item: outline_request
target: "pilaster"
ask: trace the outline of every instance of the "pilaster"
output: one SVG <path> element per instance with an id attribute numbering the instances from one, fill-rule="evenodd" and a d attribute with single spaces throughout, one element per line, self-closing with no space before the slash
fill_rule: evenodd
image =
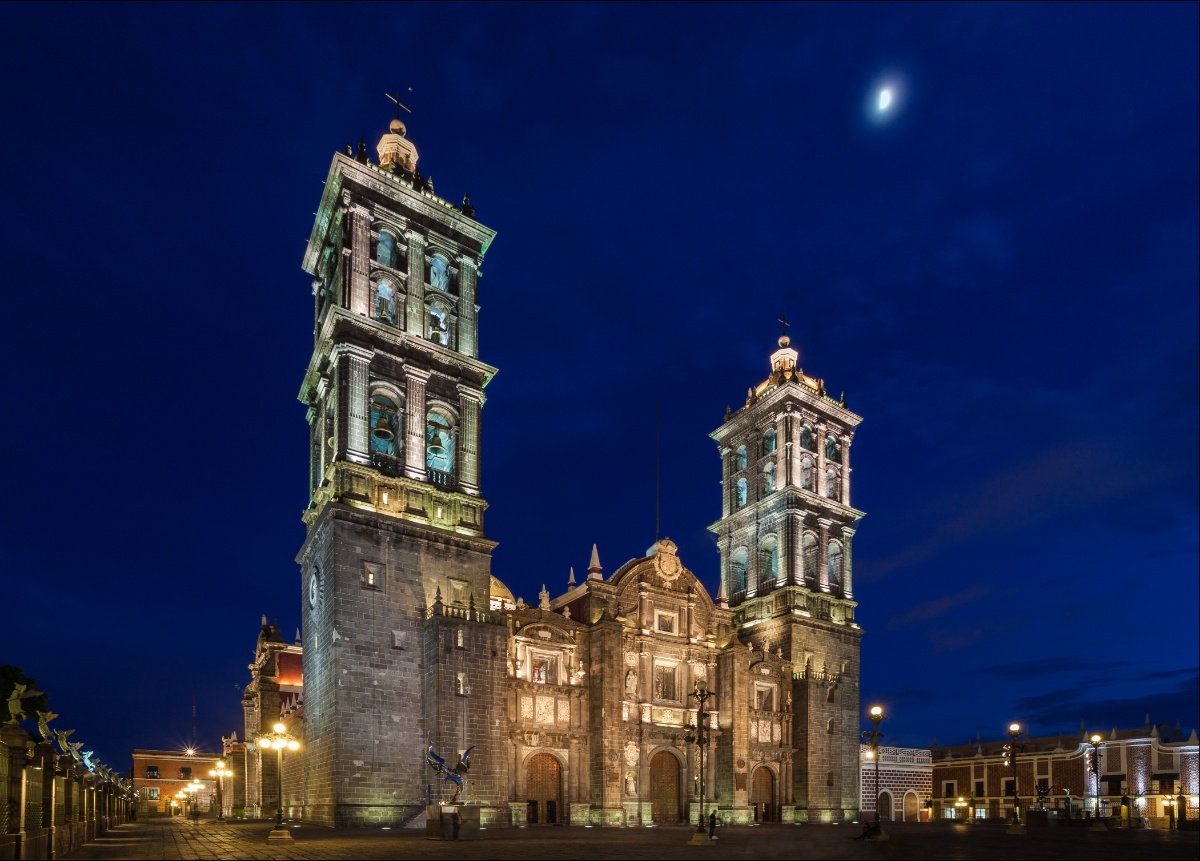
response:
<path id="1" fill-rule="evenodd" d="M 472 387 L 459 383 L 457 387 L 461 417 L 461 432 L 459 436 L 459 447 L 458 483 L 460 491 L 473 495 L 479 495 L 479 480 L 480 472 L 478 439 L 480 411 L 485 399 L 483 393 Z"/>
<path id="2" fill-rule="evenodd" d="M 462 255 L 457 258 L 459 266 L 459 288 L 460 294 L 458 350 L 469 357 L 477 357 L 477 326 L 476 322 L 477 308 L 476 304 L 478 269 L 476 259 L 467 255 Z"/>
<path id="3" fill-rule="evenodd" d="M 359 204 L 351 202 L 349 194 L 343 194 L 343 202 L 350 227 L 351 250 L 350 261 L 350 287 L 349 308 L 353 313 L 369 317 L 371 297 L 369 269 L 370 265 L 370 213 L 367 208 Z"/>
<path id="4" fill-rule="evenodd" d="M 425 401 L 426 384 L 431 375 L 429 371 L 405 364 L 404 371 L 406 386 L 406 399 L 407 409 L 405 415 L 406 432 L 405 449 L 405 476 L 420 481 L 426 480 L 427 476 L 425 457 L 426 448 L 425 437 L 426 406 Z"/>
<path id="5" fill-rule="evenodd" d="M 405 331 L 422 339 L 425 335 L 425 305 L 424 298 L 425 276 L 425 236 L 411 229 L 404 234 L 408 244 L 408 271 Z"/>

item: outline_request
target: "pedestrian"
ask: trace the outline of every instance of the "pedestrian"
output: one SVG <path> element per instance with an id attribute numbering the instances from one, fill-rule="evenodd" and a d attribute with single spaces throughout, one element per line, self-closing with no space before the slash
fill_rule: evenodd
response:
<path id="1" fill-rule="evenodd" d="M 459 837 L 461 822 L 461 818 L 459 813 L 456 809 L 452 815 L 452 822 L 453 840 L 458 841 Z"/>
<path id="2" fill-rule="evenodd" d="M 715 810 L 710 812 L 709 821 L 709 840 L 716 840 L 715 831 L 717 824 L 717 816 Z"/>

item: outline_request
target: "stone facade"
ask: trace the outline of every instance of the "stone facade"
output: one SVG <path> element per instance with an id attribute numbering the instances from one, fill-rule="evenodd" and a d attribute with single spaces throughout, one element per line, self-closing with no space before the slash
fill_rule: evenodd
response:
<path id="1" fill-rule="evenodd" d="M 1177 809 L 1194 822 L 1200 813 L 1200 777 L 1197 773 L 1199 743 L 1194 729 L 1189 739 L 1182 739 L 1179 727 L 1151 726 L 1149 721 L 1140 729 L 1101 731 L 1096 767 L 1096 749 L 1089 740 L 1093 733 L 1082 727 L 1078 737 L 1051 736 L 1021 740 L 1017 758 L 1017 789 L 1023 810 L 1035 807 L 1038 785 L 1048 789 L 1046 807 L 1068 817 L 1083 816 L 1109 818 L 1114 825 L 1146 822 L 1164 826 Z M 962 818 L 967 810 L 975 820 L 1012 818 L 1012 769 L 1002 741 L 977 744 L 933 748 L 933 815 L 937 818 Z M 967 801 L 965 807 L 954 804 L 960 799 Z"/>
<path id="2" fill-rule="evenodd" d="M 451 761 L 473 747 L 466 797 L 481 808 L 482 824 L 548 822 L 612 825 L 691 820 L 700 815 L 699 688 L 710 691 L 703 795 L 725 820 L 841 821 L 858 813 L 859 627 L 855 625 L 850 542 L 860 513 L 849 504 L 849 445 L 859 418 L 800 369 L 785 336 L 771 359 L 771 374 L 713 434 L 725 468 L 722 518 L 712 526 L 722 551 L 715 599 L 665 538 L 606 578 L 595 550 L 587 578 L 554 598 L 544 588 L 537 607 L 523 605 L 489 573 L 492 543 L 484 533 L 478 442 L 483 390 L 496 370 L 477 359 L 478 271 L 495 233 L 477 222 L 468 201 L 458 208 L 437 197 L 416 169 L 416 151 L 395 122 L 372 165 L 364 149 L 335 155 L 304 260 L 315 294 L 316 344 L 300 393 L 310 425 L 311 501 L 304 515 L 308 535 L 298 555 L 303 588 L 302 702 L 285 703 L 272 661 L 291 649 L 265 623 L 246 699 L 246 750 L 272 721 L 285 714 L 304 745 L 284 771 L 285 806 L 308 821 L 328 825 L 401 825 L 424 817 L 426 805 L 450 797 L 424 761 L 430 746 Z M 245 765 L 246 781 L 269 785 L 266 760 Z M 265 791 L 246 786 L 247 811 Z"/>

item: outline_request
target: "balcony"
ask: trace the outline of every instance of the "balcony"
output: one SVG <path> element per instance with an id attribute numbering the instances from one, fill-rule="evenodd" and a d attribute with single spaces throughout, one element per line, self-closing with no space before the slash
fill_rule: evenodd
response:
<path id="1" fill-rule="evenodd" d="M 455 488 L 456 484 L 453 473 L 429 468 L 427 470 L 427 479 L 429 483 L 452 492 Z"/>

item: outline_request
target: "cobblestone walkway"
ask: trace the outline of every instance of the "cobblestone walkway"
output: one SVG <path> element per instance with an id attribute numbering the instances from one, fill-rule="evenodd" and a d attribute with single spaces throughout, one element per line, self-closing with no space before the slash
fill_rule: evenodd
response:
<path id="1" fill-rule="evenodd" d="M 735 827 L 718 829 L 719 840 L 700 846 L 687 845 L 691 830 L 682 826 L 626 829 L 547 827 L 485 830 L 482 840 L 452 844 L 427 840 L 418 832 L 372 830 L 336 830 L 304 826 L 292 828 L 292 843 L 267 842 L 270 825 L 257 822 L 218 823 L 210 819 L 195 824 L 179 818 L 160 818 L 120 826 L 68 856 L 71 861 L 156 861 L 172 859 L 423 859 L 523 859 L 535 858 L 596 859 L 905 859 L 989 859 L 1011 857 L 1034 859 L 1197 859 L 1200 846 L 1200 832 L 1114 831 L 1100 833 L 1070 828 L 1032 829 L 1024 836 L 1008 835 L 1002 826 L 894 825 L 889 830 L 891 840 L 876 842 L 855 841 L 857 826 L 791 826 Z"/>

